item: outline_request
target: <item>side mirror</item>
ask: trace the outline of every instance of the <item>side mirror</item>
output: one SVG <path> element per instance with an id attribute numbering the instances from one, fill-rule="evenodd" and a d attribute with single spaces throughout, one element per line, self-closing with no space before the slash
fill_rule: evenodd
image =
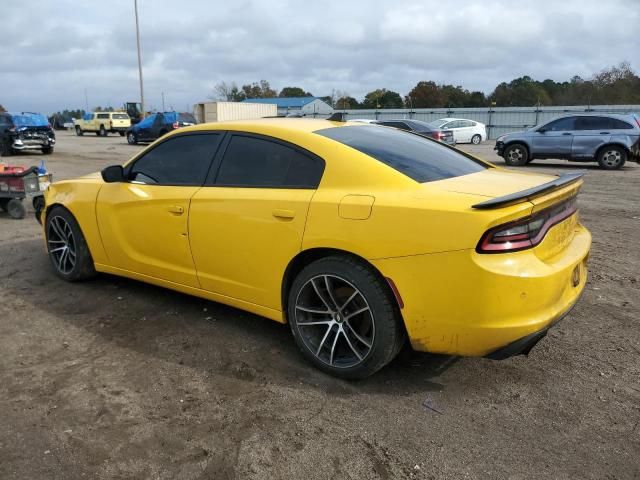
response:
<path id="1" fill-rule="evenodd" d="M 545 128 L 543 127 L 539 129 L 538 128 L 537 132 L 543 134 L 547 131 L 549 131 Z"/>
<path id="2" fill-rule="evenodd" d="M 106 183 L 110 183 L 123 182 L 125 179 L 123 166 L 119 165 L 113 165 L 105 168 L 101 171 L 101 175 L 103 179 Z"/>

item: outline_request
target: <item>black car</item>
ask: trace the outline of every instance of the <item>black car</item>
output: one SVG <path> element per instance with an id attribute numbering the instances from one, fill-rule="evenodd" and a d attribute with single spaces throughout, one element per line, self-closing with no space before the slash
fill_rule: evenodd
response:
<path id="1" fill-rule="evenodd" d="M 167 112 L 155 113 L 148 116 L 127 130 L 126 134 L 128 143 L 134 145 L 140 142 L 148 142 L 153 141 L 171 131 L 180 127 L 193 125 L 197 123 L 194 116 L 189 113 Z"/>
<path id="2" fill-rule="evenodd" d="M 0 113 L 0 155 L 7 156 L 19 151 L 32 150 L 39 150 L 44 154 L 52 154 L 56 140 L 54 131 L 45 116 L 40 114 L 27 112 L 17 113 L 5 113 Z"/>
<path id="3" fill-rule="evenodd" d="M 380 120 L 376 122 L 378 124 L 413 132 L 420 135 L 438 140 L 449 145 L 455 145 L 454 136 L 452 130 L 442 130 L 435 128 L 427 123 L 422 121 L 410 119 L 392 119 L 388 120 Z"/>

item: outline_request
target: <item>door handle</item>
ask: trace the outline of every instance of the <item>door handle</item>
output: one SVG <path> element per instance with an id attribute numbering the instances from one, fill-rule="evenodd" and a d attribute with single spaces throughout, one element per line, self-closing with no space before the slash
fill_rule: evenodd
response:
<path id="1" fill-rule="evenodd" d="M 283 209 L 274 209 L 272 213 L 274 217 L 284 219 L 293 219 L 295 216 L 295 212 L 291 210 Z"/>
<path id="2" fill-rule="evenodd" d="M 172 206 L 171 205 L 168 209 L 169 212 L 176 215 L 182 215 L 184 212 L 184 207 L 176 205 Z"/>
<path id="3" fill-rule="evenodd" d="M 567 136 L 572 135 L 570 132 L 565 132 L 561 134 Z"/>

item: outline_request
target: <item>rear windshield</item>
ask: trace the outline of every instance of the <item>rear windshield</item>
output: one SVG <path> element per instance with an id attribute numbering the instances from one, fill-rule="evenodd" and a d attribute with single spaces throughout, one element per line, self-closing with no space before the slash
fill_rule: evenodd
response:
<path id="1" fill-rule="evenodd" d="M 127 114 L 121 113 L 116 113 L 112 114 L 112 116 L 113 119 L 121 119 L 125 120 L 130 118 L 129 117 Z"/>
<path id="2" fill-rule="evenodd" d="M 395 129 L 364 125 L 330 128 L 319 130 L 314 133 L 324 136 L 362 152 L 389 166 L 420 183 L 445 179 L 474 173 L 485 170 L 487 166 L 435 141 L 410 133 Z"/>
<path id="3" fill-rule="evenodd" d="M 196 123 L 195 117 L 191 114 L 187 113 L 180 113 L 178 119 L 181 122 L 192 123 Z"/>

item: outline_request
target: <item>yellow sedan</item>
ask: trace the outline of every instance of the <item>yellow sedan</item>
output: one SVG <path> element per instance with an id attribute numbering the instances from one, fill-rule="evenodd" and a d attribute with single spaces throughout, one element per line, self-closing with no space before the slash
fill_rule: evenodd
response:
<path id="1" fill-rule="evenodd" d="M 66 281 L 85 280 L 100 272 L 124 276 L 230 305 L 289 325 L 303 355 L 321 370 L 345 378 L 365 378 L 391 361 L 407 339 L 415 350 L 446 354 L 503 358 L 528 352 L 576 302 L 584 286 L 591 235 L 578 221 L 576 197 L 583 182 L 578 173 L 555 176 L 507 171 L 422 136 L 386 127 L 340 121 L 285 118 L 206 124 L 181 129 L 158 140 L 125 164 L 108 167 L 100 173 L 52 184 L 45 195 L 46 206 L 39 212 L 53 269 Z"/>

